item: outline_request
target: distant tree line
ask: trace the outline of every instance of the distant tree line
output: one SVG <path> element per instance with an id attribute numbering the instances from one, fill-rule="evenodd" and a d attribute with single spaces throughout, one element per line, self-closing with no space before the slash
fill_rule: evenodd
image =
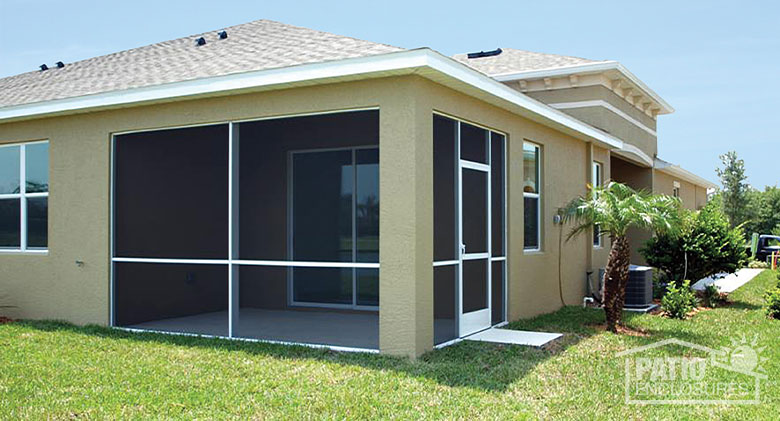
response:
<path id="1" fill-rule="evenodd" d="M 732 227 L 742 226 L 748 239 L 753 233 L 780 235 L 780 189 L 777 185 L 773 186 L 768 186 L 763 190 L 759 190 L 750 186 L 745 170 L 744 160 L 738 158 L 736 152 L 730 151 L 720 157 L 723 167 L 715 169 L 724 189 L 715 193 L 712 200 L 720 205 L 727 216 Z"/>

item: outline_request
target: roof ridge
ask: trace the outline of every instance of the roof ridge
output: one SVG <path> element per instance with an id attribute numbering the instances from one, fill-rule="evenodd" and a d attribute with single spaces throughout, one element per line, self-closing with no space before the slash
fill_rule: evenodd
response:
<path id="1" fill-rule="evenodd" d="M 400 50 L 404 50 L 404 48 L 395 46 L 388 44 L 365 40 L 359 38 L 337 34 L 316 29 L 299 26 L 277 21 L 269 19 L 257 19 L 251 21 L 202 32 L 142 45 L 91 57 L 86 58 L 68 63 L 65 63 L 66 67 L 76 65 L 95 60 L 104 59 L 110 57 L 120 56 L 136 50 L 158 46 L 163 46 L 171 43 L 188 39 L 192 39 L 193 41 L 199 37 L 214 33 L 217 31 L 224 30 L 228 32 L 228 37 L 230 37 L 230 30 L 262 22 L 278 25 L 305 31 L 312 31 L 337 37 L 349 39 L 362 42 L 367 42 L 391 48 L 396 48 Z M 22 75 L 26 75 L 32 73 L 39 73 L 41 70 L 33 70 L 16 74 L 0 78 L 0 82 L 15 78 Z"/>

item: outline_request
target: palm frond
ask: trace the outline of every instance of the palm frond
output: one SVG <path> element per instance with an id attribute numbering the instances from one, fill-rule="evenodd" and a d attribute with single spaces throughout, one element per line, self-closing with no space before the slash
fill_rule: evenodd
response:
<path id="1" fill-rule="evenodd" d="M 589 190 L 585 195 L 574 199 L 561 209 L 562 218 L 564 223 L 570 223 L 575 224 L 567 237 L 567 241 L 587 231 L 597 224 L 602 232 L 612 235 L 624 235 L 629 228 L 634 227 L 650 229 L 657 232 L 669 232 L 674 230 L 680 225 L 680 203 L 679 199 L 664 195 L 653 195 L 643 191 L 637 191 L 624 184 L 612 181 L 605 186 L 599 187 L 588 186 Z"/>

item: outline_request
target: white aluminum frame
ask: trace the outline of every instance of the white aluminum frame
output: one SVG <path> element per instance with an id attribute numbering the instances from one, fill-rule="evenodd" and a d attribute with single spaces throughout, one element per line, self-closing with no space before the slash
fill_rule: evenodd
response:
<path id="1" fill-rule="evenodd" d="M 1 144 L 0 148 L 9 148 L 18 147 L 20 164 L 19 167 L 19 193 L 0 194 L 0 200 L 9 200 L 18 199 L 20 203 L 20 244 L 19 248 L 9 247 L 0 247 L 0 253 L 20 253 L 43 254 L 48 253 L 48 240 L 46 247 L 28 247 L 28 228 L 27 199 L 38 198 L 49 198 L 49 188 L 44 192 L 27 193 L 26 188 L 27 179 L 26 178 L 26 148 L 28 145 L 43 144 L 49 144 L 49 140 L 39 140 L 35 141 L 5 144 Z"/>
<path id="2" fill-rule="evenodd" d="M 503 132 L 444 113 L 434 111 L 434 114 L 453 120 L 457 123 L 456 130 L 455 155 L 457 162 L 454 184 L 456 192 L 456 215 L 457 259 L 453 260 L 436 261 L 432 262 L 432 267 L 457 266 L 456 297 L 456 329 L 458 333 L 458 338 L 436 345 L 436 349 L 456 343 L 466 336 L 491 327 L 492 323 L 492 287 L 492 262 L 504 262 L 502 282 L 503 296 L 502 310 L 503 318 L 495 326 L 505 324 L 507 315 L 507 286 L 508 260 L 506 256 L 507 242 L 507 202 L 506 198 L 507 186 L 507 148 L 508 136 Z M 462 172 L 464 168 L 484 172 L 487 176 L 487 215 L 488 219 L 487 236 L 487 252 L 473 253 L 463 253 L 462 246 L 462 205 L 463 201 L 462 188 Z M 471 313 L 481 313 L 475 315 L 468 312 L 464 318 L 462 299 L 462 264 L 463 260 L 486 260 L 487 265 L 487 292 L 488 308 Z M 502 148 L 503 156 L 502 192 L 503 216 L 501 223 L 503 234 L 503 253 L 499 256 L 493 256 L 492 243 L 492 174 L 492 133 L 500 134 L 503 138 Z M 461 127 L 462 122 L 486 130 L 487 164 L 460 159 Z"/>
<path id="3" fill-rule="evenodd" d="M 458 149 L 458 183 L 460 190 L 458 197 L 458 215 L 459 227 L 458 234 L 459 254 L 458 277 L 458 313 L 459 317 L 458 328 L 458 337 L 463 337 L 488 328 L 492 325 L 492 263 L 491 259 L 492 243 L 492 223 L 491 164 L 491 131 L 485 131 L 485 140 L 486 154 L 488 165 L 463 159 Z M 470 253 L 466 252 L 466 246 L 463 242 L 463 178 L 464 170 L 478 171 L 485 174 L 486 178 L 485 184 L 486 192 L 487 217 L 486 236 L 486 252 Z M 469 312 L 464 312 L 463 299 L 463 272 L 464 262 L 472 260 L 484 260 L 486 264 L 486 288 L 487 302 L 485 308 Z M 459 143 L 462 143 L 461 130 L 462 122 L 458 120 L 457 132 Z"/>
<path id="4" fill-rule="evenodd" d="M 228 269 L 228 336 L 197 334 L 183 334 L 184 335 L 232 339 L 254 342 L 285 344 L 352 352 L 379 352 L 375 349 L 370 349 L 303 343 L 256 339 L 241 337 L 237 331 L 239 313 L 238 302 L 238 267 L 244 266 L 295 267 L 311 267 L 379 268 L 379 263 L 288 261 L 262 260 L 247 260 L 238 258 L 238 235 L 239 229 L 238 210 L 232 205 L 238 191 L 238 134 L 234 126 L 237 123 L 356 112 L 367 111 L 378 111 L 380 107 L 358 107 L 358 108 L 289 114 L 248 119 L 220 121 L 187 125 L 179 125 L 111 133 L 110 139 L 111 158 L 110 163 L 110 252 L 109 314 L 111 327 L 127 331 L 152 332 L 181 335 L 183 333 L 120 327 L 116 326 L 115 295 L 115 263 L 197 264 L 212 265 L 226 265 Z M 129 257 L 115 256 L 115 145 L 117 136 L 145 132 L 209 126 L 228 125 L 228 199 L 228 259 L 192 259 Z M 355 147 L 351 149 L 378 149 L 377 145 Z"/>
<path id="5" fill-rule="evenodd" d="M 542 165 L 542 150 L 541 145 L 527 140 L 523 142 L 523 146 L 530 145 L 534 147 L 536 151 L 536 174 L 537 192 L 535 193 L 523 192 L 523 198 L 535 198 L 537 206 L 537 222 L 537 236 L 536 241 L 537 245 L 534 247 L 524 247 L 524 252 L 540 252 L 542 248 L 542 208 L 541 204 L 542 188 L 542 173 L 541 169 Z M 523 236 L 527 235 L 525 232 Z"/>
<path id="6" fill-rule="evenodd" d="M 594 160 L 592 163 L 591 175 L 592 177 L 592 187 L 598 187 L 602 186 L 603 182 L 603 165 L 599 162 Z M 603 241 L 602 236 L 597 225 L 594 225 L 593 246 L 595 248 L 603 248 Z"/>
<path id="7" fill-rule="evenodd" d="M 287 279 L 287 300 L 289 306 L 300 307 L 325 308 L 378 311 L 380 306 L 357 305 L 357 269 L 379 269 L 379 262 L 357 262 L 357 220 L 356 216 L 357 200 L 356 192 L 357 186 L 357 177 L 356 154 L 357 150 L 379 150 L 379 145 L 361 145 L 359 146 L 352 146 L 325 148 L 314 148 L 288 151 L 287 198 L 287 221 L 288 258 L 297 264 L 291 265 L 278 265 L 276 266 L 330 268 L 352 268 L 352 304 L 305 302 L 294 300 L 294 278 L 292 270 L 288 270 Z M 321 153 L 336 151 L 351 151 L 353 193 L 351 202 L 352 210 L 352 262 L 328 262 L 324 261 L 310 262 L 294 261 L 294 250 L 293 237 L 294 229 L 293 222 L 294 200 L 294 166 L 293 157 L 300 154 Z"/>

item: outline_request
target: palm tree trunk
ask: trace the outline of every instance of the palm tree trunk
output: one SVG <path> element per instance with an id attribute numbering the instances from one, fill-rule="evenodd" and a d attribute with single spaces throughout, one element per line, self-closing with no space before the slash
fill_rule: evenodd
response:
<path id="1" fill-rule="evenodd" d="M 629 275 L 630 253 L 630 249 L 628 241 L 625 236 L 611 236 L 612 243 L 609 258 L 605 269 L 604 290 L 603 296 L 604 302 L 604 307 L 606 315 L 607 329 L 612 332 L 617 332 L 617 326 L 621 320 L 623 307 L 625 300 L 625 291 Z"/>

